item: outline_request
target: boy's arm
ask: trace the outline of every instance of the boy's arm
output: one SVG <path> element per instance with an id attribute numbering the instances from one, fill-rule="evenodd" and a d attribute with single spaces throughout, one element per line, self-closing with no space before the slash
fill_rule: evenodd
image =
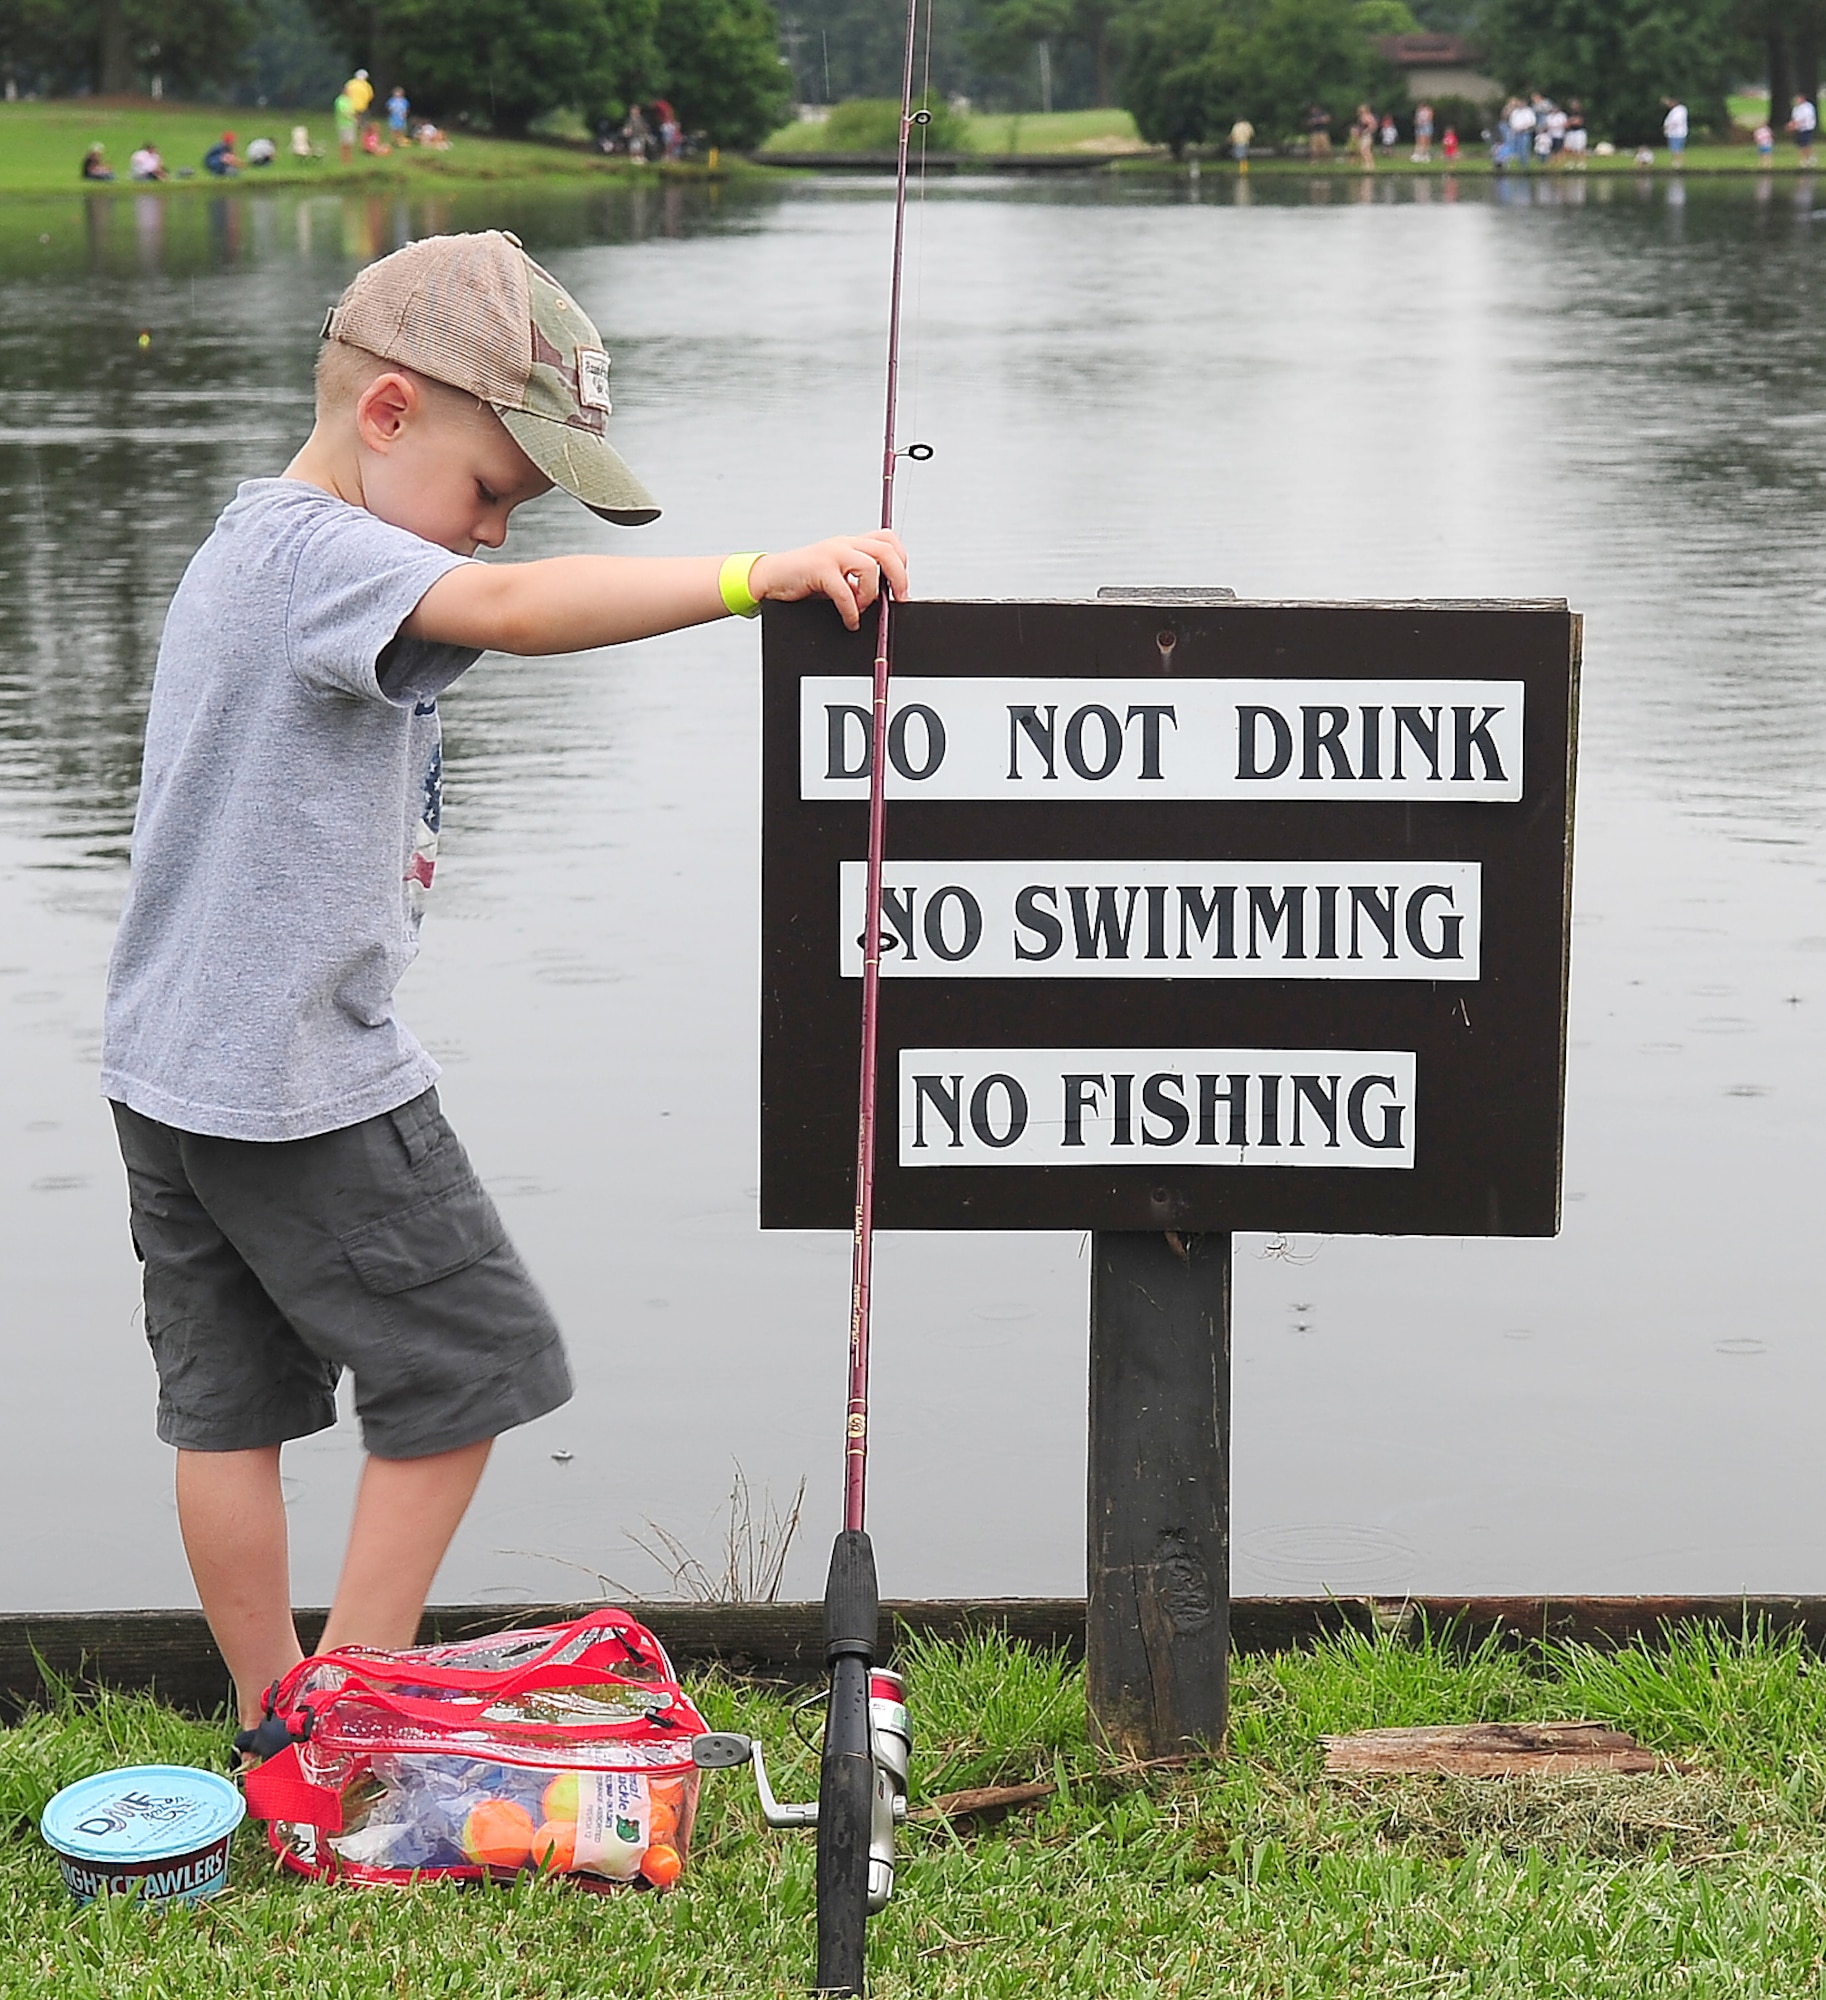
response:
<path id="1" fill-rule="evenodd" d="M 400 629 L 409 638 L 523 655 L 575 652 L 655 635 L 729 615 L 719 589 L 720 558 L 653 558 L 577 555 L 517 564 L 464 564 L 433 583 Z M 831 600 L 851 631 L 877 597 L 883 573 L 897 598 L 908 595 L 906 560 L 898 536 L 875 532 L 759 556 L 749 573 L 748 589 L 756 600 L 794 601 L 821 594 Z"/>

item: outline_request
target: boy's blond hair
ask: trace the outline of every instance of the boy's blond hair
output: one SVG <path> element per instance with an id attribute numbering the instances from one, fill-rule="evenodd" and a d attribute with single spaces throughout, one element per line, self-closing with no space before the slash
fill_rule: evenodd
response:
<path id="1" fill-rule="evenodd" d="M 401 374 L 415 383 L 428 401 L 454 415 L 487 412 L 488 406 L 475 397 L 397 361 L 390 360 L 353 344 L 332 339 L 323 342 L 315 367 L 316 415 L 319 421 L 351 409 L 370 384 L 382 374 Z"/>

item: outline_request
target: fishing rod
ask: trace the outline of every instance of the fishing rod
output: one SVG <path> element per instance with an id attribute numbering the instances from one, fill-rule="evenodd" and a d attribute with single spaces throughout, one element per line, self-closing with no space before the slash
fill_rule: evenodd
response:
<path id="1" fill-rule="evenodd" d="M 911 1740 L 899 1678 L 874 1668 L 880 1597 L 866 1514 L 882 904 L 889 689 L 893 626 L 891 593 L 884 577 L 879 593 L 873 687 L 859 1063 L 856 1184 L 844 1484 L 844 1524 L 833 1546 L 824 1602 L 825 1642 L 830 1684 L 820 1771 L 817 1856 L 817 1991 L 860 1995 L 865 1989 L 866 1917 L 885 1903 L 892 1888 L 895 1808 L 904 1813 Z M 894 524 L 900 347 L 909 154 L 914 123 L 929 123 L 929 111 L 912 107 L 919 0 L 907 0 L 897 158 L 885 395 L 880 526 L 890 532 Z"/>
<path id="2" fill-rule="evenodd" d="M 895 1829 L 906 1813 L 911 1741 L 902 1678 L 875 1665 L 879 1594 L 874 1555 L 865 1524 L 869 1412 L 869 1379 L 887 725 L 893 620 L 891 592 L 883 576 L 878 597 L 870 754 L 848 1398 L 846 1415 L 843 1526 L 833 1545 L 823 1606 L 829 1688 L 816 1803 L 781 1803 L 772 1793 L 760 1740 L 726 1732 L 696 1737 L 692 1755 L 701 1768 L 722 1769 L 751 1762 L 764 1817 L 774 1828 L 816 1826 L 817 1993 L 832 1995 L 864 1994 L 867 1920 L 892 1896 Z M 912 130 L 930 123 L 929 111 L 912 107 L 920 0 L 907 0 L 895 196 L 881 494 L 881 528 L 891 532 L 894 519 L 900 344 L 909 157 Z M 903 454 L 920 461 L 931 457 L 930 446 L 912 445 Z"/>

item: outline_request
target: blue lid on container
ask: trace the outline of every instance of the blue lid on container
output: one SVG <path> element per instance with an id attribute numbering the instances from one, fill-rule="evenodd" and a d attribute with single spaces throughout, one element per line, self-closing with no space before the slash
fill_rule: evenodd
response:
<path id="1" fill-rule="evenodd" d="M 232 1832 L 245 1815 L 245 1802 L 235 1786 L 219 1775 L 195 1768 L 153 1765 L 104 1772 L 64 1788 L 48 1803 L 39 1826 L 44 1839 L 61 1853 L 83 1861 L 112 1862 L 188 1854 Z"/>

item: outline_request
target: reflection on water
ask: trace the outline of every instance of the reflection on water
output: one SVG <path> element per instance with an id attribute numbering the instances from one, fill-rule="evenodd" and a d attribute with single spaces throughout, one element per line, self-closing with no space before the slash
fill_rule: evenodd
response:
<path id="1" fill-rule="evenodd" d="M 491 195 L 486 202 L 395 197 L 91 196 L 85 201 L 8 205 L 0 225 L 0 613 L 8 634 L 0 671 L 0 803 L 18 787 L 46 794 L 61 830 L 86 854 L 117 859 L 126 850 L 147 684 L 166 601 L 201 534 L 241 477 L 279 467 L 310 425 L 310 372 L 321 315 L 358 266 L 422 234 L 479 226 L 524 227 L 543 248 L 671 236 L 714 223 L 712 203 L 677 186 L 617 190 L 555 203 Z"/>
<path id="2" fill-rule="evenodd" d="M 1553 1244 L 1304 1241 L 1239 1244 L 1236 1442 L 1238 1588 L 1822 1589 L 1811 1415 L 1826 1387 L 1811 1245 L 1826 1076 L 1826 694 L 1821 673 L 1826 355 L 1813 183 L 1592 177 L 934 184 L 916 218 L 910 273 L 906 432 L 938 447 L 903 483 L 920 587 L 954 594 L 1087 594 L 1103 583 L 1188 579 L 1266 596 L 1568 595 L 1588 617 L 1565 1237 Z M 740 190 L 467 191 L 447 198 L 127 195 L 0 207 L 0 1239 L 12 1397 L 0 1420 L 0 1495 L 48 1532 L 19 1550 L 0 1591 L 14 1605 L 186 1602 L 108 1127 L 93 1093 L 99 1007 L 153 653 L 169 590 L 238 478 L 279 469 L 308 424 L 316 326 L 357 265 L 426 230 L 508 226 L 580 294 L 615 354 L 619 442 L 668 508 L 636 541 L 552 495 L 525 511 L 509 552 L 774 546 L 871 518 L 886 267 L 885 189 L 837 179 Z M 580 1389 L 572 1407 L 508 1439 L 440 1588 L 510 1598 L 661 1581 L 627 1539 L 650 1518 L 707 1551 L 733 1460 L 780 1494 L 808 1474 L 815 1542 L 834 1518 L 847 1246 L 755 1231 L 755 690 L 753 629 L 721 626 L 608 656 L 483 665 L 450 697 L 447 856 L 404 1010 L 448 1068 L 444 1096 L 572 1335 Z M 905 1593 L 1068 1591 L 1081 1582 L 1085 1265 L 1075 1238 L 894 1238 L 882 1247 L 875 1520 L 886 1575 Z M 300 1596 L 326 1596 L 356 1455 L 348 1429 L 298 1447 L 290 1467 Z M 797 1560 L 788 1589 L 815 1587 L 817 1550 Z"/>

